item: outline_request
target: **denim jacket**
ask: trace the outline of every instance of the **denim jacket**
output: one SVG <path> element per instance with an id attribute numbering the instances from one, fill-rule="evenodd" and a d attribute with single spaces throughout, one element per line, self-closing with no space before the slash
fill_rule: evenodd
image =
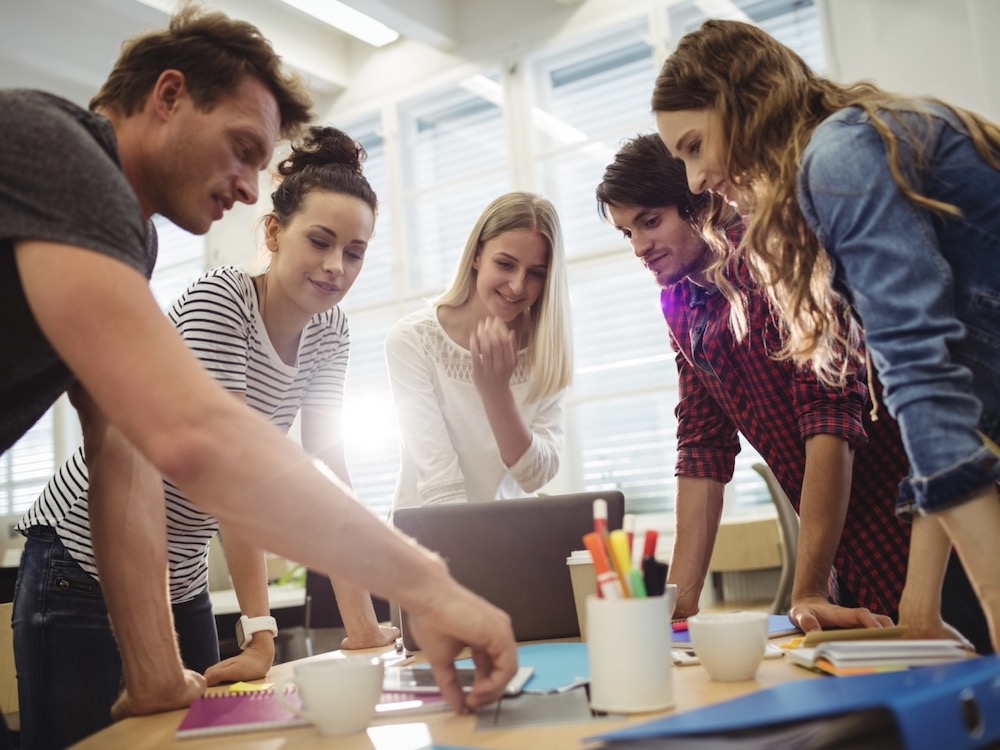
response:
<path id="1" fill-rule="evenodd" d="M 985 447 L 977 429 L 997 441 L 1000 434 L 1000 174 L 981 158 L 957 118 L 943 108 L 934 107 L 930 121 L 912 111 L 899 112 L 901 118 L 885 117 L 899 141 L 903 174 L 919 194 L 960 208 L 961 217 L 942 217 L 908 200 L 891 178 L 883 140 L 862 110 L 850 107 L 832 115 L 817 127 L 802 157 L 797 184 L 800 209 L 834 264 L 834 286 L 843 294 L 861 320 L 882 383 L 886 405 L 899 424 L 911 466 L 910 484 L 904 483 L 897 510 L 902 516 L 916 509 L 927 513 L 961 504 L 1000 476 L 1000 459 Z M 923 152 L 923 166 L 919 168 L 914 145 Z"/>

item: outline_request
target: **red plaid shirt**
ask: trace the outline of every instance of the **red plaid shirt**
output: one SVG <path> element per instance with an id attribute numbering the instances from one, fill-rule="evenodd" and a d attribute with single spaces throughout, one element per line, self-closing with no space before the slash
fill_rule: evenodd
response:
<path id="1" fill-rule="evenodd" d="M 763 294 L 747 294 L 748 337 L 737 344 L 728 324 L 729 302 L 715 289 L 705 289 L 685 280 L 661 291 L 661 306 L 671 334 L 679 376 L 679 401 L 676 408 L 678 455 L 675 474 L 727 482 L 732 479 L 736 454 L 740 449 L 737 432 L 741 432 L 769 466 L 798 511 L 805 466 L 805 439 L 815 434 L 842 436 L 855 450 L 850 506 L 834 565 L 838 576 L 860 605 L 895 618 L 906 572 L 909 529 L 893 512 L 899 482 L 910 470 L 896 423 L 882 409 L 877 422 L 869 420 L 864 368 L 859 367 L 842 391 L 821 386 L 810 370 L 796 367 L 789 361 L 776 362 L 769 353 L 779 351 L 782 337 Z M 745 289 L 752 286 L 742 263 L 736 273 Z"/>

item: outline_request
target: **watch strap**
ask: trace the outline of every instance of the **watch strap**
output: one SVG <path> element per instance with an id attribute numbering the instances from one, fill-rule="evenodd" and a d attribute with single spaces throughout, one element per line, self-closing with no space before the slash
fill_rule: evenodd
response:
<path id="1" fill-rule="evenodd" d="M 249 617 L 241 614 L 240 621 L 243 639 L 242 642 L 238 642 L 238 645 L 242 651 L 252 642 L 254 634 L 258 632 L 269 631 L 276 637 L 278 632 L 276 620 L 273 616 L 267 616 Z M 238 631 L 237 636 L 241 635 Z"/>

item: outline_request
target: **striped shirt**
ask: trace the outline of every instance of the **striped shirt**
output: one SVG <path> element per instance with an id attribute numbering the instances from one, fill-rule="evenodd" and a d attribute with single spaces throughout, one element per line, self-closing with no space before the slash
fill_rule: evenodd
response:
<path id="1" fill-rule="evenodd" d="M 204 367 L 226 390 L 245 395 L 247 404 L 286 434 L 302 406 L 322 410 L 339 429 L 349 348 L 348 319 L 338 307 L 313 317 L 302 332 L 295 366 L 286 365 L 275 352 L 262 321 L 252 277 L 238 268 L 224 267 L 209 272 L 191 286 L 169 311 L 170 319 Z M 57 472 L 16 528 L 23 531 L 38 524 L 54 528 L 63 544 L 80 566 L 98 580 L 91 542 L 87 500 L 88 478 L 82 446 Z M 175 604 L 189 600 L 207 588 L 207 543 L 218 529 L 217 521 L 189 502 L 169 480 L 164 480 L 171 599 Z"/>
<path id="2" fill-rule="evenodd" d="M 737 432 L 741 432 L 769 466 L 798 511 L 805 469 L 805 440 L 811 436 L 824 433 L 842 438 L 855 449 L 850 504 L 833 568 L 860 605 L 895 619 L 906 572 L 910 528 L 896 517 L 894 507 L 900 482 L 910 469 L 896 423 L 886 414 L 873 423 L 864 407 L 868 396 L 864 368 L 857 368 L 843 390 L 823 387 L 810 371 L 772 358 L 781 346 L 781 334 L 764 294 L 746 293 L 748 336 L 737 344 L 729 326 L 729 303 L 715 288 L 705 289 L 685 280 L 661 291 L 661 306 L 671 334 L 679 375 L 677 475 L 705 478 L 725 483 L 731 480 L 739 447 Z M 749 289 L 750 279 L 742 263 L 737 284 Z"/>

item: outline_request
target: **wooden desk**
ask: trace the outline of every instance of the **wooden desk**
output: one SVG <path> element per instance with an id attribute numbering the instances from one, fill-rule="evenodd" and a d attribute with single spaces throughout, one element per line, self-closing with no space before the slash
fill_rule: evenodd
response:
<path id="1" fill-rule="evenodd" d="M 628 718 L 540 727 L 475 731 L 476 717 L 443 713 L 378 720 L 364 733 L 338 737 L 324 737 L 310 727 L 278 731 L 222 735 L 197 739 L 175 740 L 174 733 L 184 715 L 184 710 L 122 721 L 74 746 L 80 750 L 127 750 L 173 748 L 180 750 L 312 750 L 322 748 L 349 750 L 417 750 L 434 744 L 510 750 L 514 748 L 548 750 L 579 747 L 583 738 L 622 727 L 630 723 L 647 721 L 664 713 L 638 714 Z M 701 666 L 673 667 L 675 711 L 684 711 L 722 701 L 790 681 L 817 678 L 813 674 L 782 659 L 767 659 L 762 663 L 755 680 L 737 683 L 713 683 Z M 294 662 L 273 666 L 266 681 L 275 681 L 292 675 Z M 308 660 L 331 658 L 326 654 L 312 657 Z M 370 653 L 379 653 L 385 649 L 374 649 Z"/>

